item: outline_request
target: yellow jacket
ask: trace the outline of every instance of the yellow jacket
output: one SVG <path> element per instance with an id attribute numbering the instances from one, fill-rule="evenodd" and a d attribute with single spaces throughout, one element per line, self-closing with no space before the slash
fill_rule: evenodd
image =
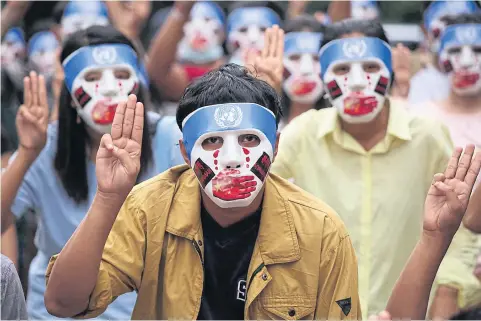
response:
<path id="1" fill-rule="evenodd" d="M 96 287 L 91 295 L 88 309 L 77 318 L 91 318 L 100 315 L 112 301 L 121 294 L 136 290 L 138 295 L 132 319 L 196 319 L 200 306 L 203 287 L 203 235 L 200 217 L 201 199 L 199 184 L 192 170 L 186 164 L 171 169 L 135 187 L 123 205 L 111 232 L 104 250 Z M 244 314 L 246 319 L 361 319 L 361 314 L 358 293 L 358 281 L 356 256 L 345 227 L 341 220 L 327 205 L 288 182 L 274 175 L 269 175 L 266 182 L 262 213 L 258 236 L 248 272 L 247 295 Z M 56 259 L 54 255 L 46 272 L 47 282 Z"/>

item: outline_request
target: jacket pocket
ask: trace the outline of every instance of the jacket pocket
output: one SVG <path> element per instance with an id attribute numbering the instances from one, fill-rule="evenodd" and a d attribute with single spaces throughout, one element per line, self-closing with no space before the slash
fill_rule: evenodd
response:
<path id="1" fill-rule="evenodd" d="M 314 317 L 316 297 L 315 296 L 311 297 L 305 296 L 283 296 L 281 297 L 272 297 L 262 298 L 259 303 L 266 316 L 274 320 L 281 320 L 279 319 L 288 320 L 312 320 Z"/>

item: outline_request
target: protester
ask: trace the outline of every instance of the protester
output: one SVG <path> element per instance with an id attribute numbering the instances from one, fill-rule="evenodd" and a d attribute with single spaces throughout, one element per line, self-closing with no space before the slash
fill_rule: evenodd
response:
<path id="1" fill-rule="evenodd" d="M 125 200 L 133 186 L 139 169 L 140 137 L 142 106 L 133 96 L 126 105 L 119 105 L 115 121 L 119 126 L 103 138 L 102 153 L 108 161 L 99 177 L 99 191 L 86 219 L 58 257 L 54 257 L 47 273 L 48 285 L 45 299 L 50 312 L 61 317 L 77 316 L 92 317 L 102 312 L 118 294 L 136 290 L 139 294 L 132 319 L 261 319 L 274 318 L 359 319 L 360 313 L 357 292 L 356 259 L 348 236 L 337 215 L 320 201 L 285 181 L 269 173 L 270 164 L 276 155 L 277 137 L 276 132 L 280 103 L 278 95 L 269 85 L 251 76 L 239 66 L 229 64 L 202 77 L 187 88 L 179 104 L 176 121 L 184 133 L 180 146 L 187 165 L 177 167 L 135 188 L 131 195 Z M 121 146 L 111 142 L 122 135 L 131 138 L 127 140 L 137 147 L 134 157 L 129 157 Z M 281 33 L 268 39 L 277 39 L 276 49 L 269 53 L 275 57 L 281 53 L 284 41 Z M 76 271 L 74 279 L 72 267 L 82 263 L 82 271 Z M 121 116 L 124 108 L 130 112 L 130 118 Z M 133 122 L 137 125 L 135 131 L 125 125 Z M 129 249 L 128 253 L 119 255 L 119 249 Z M 119 155 L 123 165 L 117 164 Z M 100 293 L 110 293 L 108 298 Z M 175 281 L 182 275 L 182 282 Z"/>
<path id="2" fill-rule="evenodd" d="M 65 71 L 65 84 L 62 90 L 58 122 L 48 126 L 48 107 L 46 101 L 45 78 L 32 72 L 24 81 L 25 97 L 17 117 L 20 146 L 15 156 L 2 176 L 2 234 L 13 222 L 12 214 L 18 218 L 29 209 L 34 209 L 39 220 L 36 238 L 37 254 L 30 267 L 27 303 L 30 319 L 51 319 L 44 306 L 45 274 L 49 257 L 60 251 L 82 220 L 93 199 L 97 186 L 95 175 L 96 167 L 95 161 L 102 134 L 110 131 L 117 102 L 125 101 L 129 94 L 134 93 L 142 97 L 144 88 L 139 75 L 139 59 L 130 41 L 111 26 L 94 26 L 73 34 L 64 44 L 61 57 Z M 182 162 L 180 153 L 175 145 L 181 135 L 172 117 L 152 120 L 146 116 L 141 160 L 142 168 L 138 178 L 139 182 Z M 103 317 L 126 320 L 131 314 L 135 298 L 133 294 L 118 298 Z M 11 244 L 16 244 L 16 239 L 10 239 Z"/>
<path id="3" fill-rule="evenodd" d="M 424 5 L 422 27 L 427 39 L 428 47 L 432 57 L 433 63 L 418 71 L 412 78 L 408 99 L 411 104 L 421 103 L 446 98 L 449 92 L 449 81 L 445 75 L 439 70 L 438 63 L 438 54 L 440 42 L 440 38 L 445 28 L 445 21 L 448 16 L 475 12 L 479 10 L 476 1 L 449 1 L 439 0 L 437 1 L 425 1 Z"/>
<path id="4" fill-rule="evenodd" d="M 106 5 L 101 1 L 68 1 L 62 11 L 61 22 L 60 20 L 62 38 L 65 39 L 70 35 L 77 31 L 86 29 L 91 26 L 96 25 L 106 26 L 110 24 Z"/>
<path id="5" fill-rule="evenodd" d="M 23 290 L 20 281 L 18 274 L 14 265 L 10 259 L 2 254 L 1 259 L 1 320 L 27 320 L 28 318 Z"/>
<path id="6" fill-rule="evenodd" d="M 391 49 L 381 24 L 377 21 L 347 20 L 326 27 L 320 55 L 321 75 L 326 91 L 334 108 L 308 111 L 294 119 L 284 130 L 280 142 L 278 155 L 271 170 L 284 178 L 292 180 L 301 188 L 324 200 L 339 213 L 349 230 L 359 261 L 359 289 L 364 317 L 383 310 L 395 283 L 420 237 L 416 232 L 421 228 L 424 199 L 434 174 L 443 171 L 451 153 L 452 145 L 447 129 L 436 122 L 409 115 L 405 106 L 386 98 L 393 77 Z M 399 186 L 403 186 L 403 192 L 399 193 Z"/>

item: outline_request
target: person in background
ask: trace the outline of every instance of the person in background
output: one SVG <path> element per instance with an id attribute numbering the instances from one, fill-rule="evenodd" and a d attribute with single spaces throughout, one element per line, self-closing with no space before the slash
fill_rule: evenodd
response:
<path id="1" fill-rule="evenodd" d="M 314 108 L 318 109 L 326 107 L 326 102 L 323 98 L 324 92 L 324 88 L 320 76 L 320 68 L 318 58 L 318 53 L 322 38 L 322 34 L 324 27 L 313 17 L 309 15 L 302 15 L 286 22 L 284 30 L 286 34 L 284 48 L 284 78 L 282 86 L 283 92 L 284 118 L 279 126 L 280 130 L 293 119 L 304 112 Z"/>
<path id="2" fill-rule="evenodd" d="M 27 48 L 28 58 L 28 69 L 33 70 L 42 75 L 46 78 L 47 83 L 50 83 L 55 73 L 56 58 L 57 58 L 56 52 L 60 48 L 60 44 L 53 32 L 48 30 L 45 30 L 34 33 L 29 39 Z"/>
<path id="3" fill-rule="evenodd" d="M 103 1 L 68 1 L 63 9 L 60 22 L 61 30 L 61 37 L 65 40 L 68 36 L 77 31 L 85 29 L 93 25 L 105 26 L 110 24 L 107 8 Z"/>
<path id="4" fill-rule="evenodd" d="M 481 150 L 481 56 L 479 52 L 481 48 L 481 12 L 472 14 L 463 14 L 447 17 L 445 21 L 445 28 L 440 38 L 440 44 L 438 52 L 439 61 L 439 68 L 445 75 L 449 81 L 449 91 L 445 99 L 426 102 L 411 107 L 414 112 L 423 116 L 437 119 L 448 127 L 455 145 L 472 144 Z M 481 238 L 462 227 L 456 236 L 446 257 L 441 266 L 439 274 L 439 280 L 450 278 L 451 283 L 436 287 L 436 295 L 431 308 L 431 318 L 447 318 L 459 310 L 481 302 L 481 287 L 478 280 L 472 273 L 475 267 L 476 257 L 479 253 L 481 248 Z M 460 276 L 459 280 L 448 276 L 453 273 Z M 481 175 L 477 181 L 478 186 L 481 181 Z M 465 271 L 460 275 L 458 271 Z M 474 209 L 470 205 L 469 210 Z"/>
<path id="5" fill-rule="evenodd" d="M 34 209 L 39 221 L 36 236 L 37 254 L 30 266 L 27 308 L 31 319 L 52 319 L 44 305 L 45 273 L 50 256 L 60 251 L 83 219 L 92 202 L 97 186 L 95 174 L 96 166 L 95 161 L 102 135 L 110 130 L 117 104 L 126 100 L 129 94 L 134 93 L 143 98 L 145 89 L 140 79 L 139 56 L 128 39 L 111 26 L 93 26 L 71 35 L 64 44 L 61 57 L 65 73 L 65 81 L 60 98 L 59 119 L 49 126 L 45 79 L 32 72 L 24 81 L 25 93 L 24 104 L 20 108 L 17 118 L 17 127 L 19 134 L 19 147 L 2 176 L 2 205 L 1 216 L 2 237 L 14 221 L 14 217 L 19 218 L 29 209 Z M 176 145 L 181 135 L 173 116 L 154 121 L 147 116 L 145 120 L 141 161 L 142 167 L 137 182 L 145 180 L 183 161 Z M 112 319 L 126 319 L 130 318 L 136 295 L 132 293 L 118 298 L 102 317 Z M 16 239 L 11 239 L 6 241 L 16 245 Z"/>
<path id="6" fill-rule="evenodd" d="M 191 1 L 178 1 L 173 6 L 166 20 L 149 48 L 149 62 L 147 66 L 148 73 L 163 95 L 171 101 L 178 101 L 186 87 L 195 79 L 225 63 L 223 44 L 225 37 L 225 14 L 218 4 L 208 1 L 197 2 Z"/>
<path id="7" fill-rule="evenodd" d="M 377 1 L 373 0 L 355 0 L 351 2 L 351 17 L 357 19 L 365 19 L 370 20 L 379 18 L 380 14 L 378 5 Z"/>
<path id="8" fill-rule="evenodd" d="M 409 104 L 416 104 L 436 100 L 443 99 L 448 96 L 450 89 L 449 81 L 445 74 L 440 71 L 438 65 L 438 54 L 441 36 L 445 27 L 447 15 L 448 16 L 479 11 L 479 6 L 476 1 L 449 1 L 440 0 L 436 1 L 425 1 L 424 4 L 422 28 L 426 37 L 430 54 L 432 57 L 432 63 L 419 71 L 412 77 L 408 97 Z"/>
<path id="9" fill-rule="evenodd" d="M 20 280 L 16 268 L 10 259 L 1 253 L 1 303 L 1 320 L 28 320 L 28 316 L 26 307 L 25 298 Z"/>
<path id="10" fill-rule="evenodd" d="M 308 111 L 294 119 L 283 131 L 277 157 L 272 166 L 272 171 L 284 178 L 293 180 L 295 184 L 325 201 L 338 212 L 348 228 L 358 257 L 359 269 L 359 288 L 363 317 L 382 311 L 385 307 L 394 285 L 419 238 L 417 231 L 421 229 L 424 199 L 434 174 L 443 171 L 452 151 L 452 144 L 447 129 L 436 122 L 411 116 L 403 105 L 386 97 L 393 77 L 391 49 L 380 21 L 375 20 L 347 20 L 326 26 L 320 54 L 321 77 L 327 94 L 334 108 Z M 403 186 L 403 193 L 399 192 L 399 186 Z"/>
<path id="11" fill-rule="evenodd" d="M 262 3 L 250 2 L 239 2 L 234 5 L 227 18 L 227 36 L 226 47 L 231 56 L 229 62 L 244 66 L 251 51 L 260 53 L 264 46 L 264 33 L 266 29 L 275 25 L 281 25 L 282 19 L 279 9 L 275 11 L 276 5 L 270 2 L 263 6 Z"/>

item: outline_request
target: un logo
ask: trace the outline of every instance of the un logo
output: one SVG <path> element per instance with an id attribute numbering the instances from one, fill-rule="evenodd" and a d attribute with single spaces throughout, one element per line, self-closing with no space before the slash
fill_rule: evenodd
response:
<path id="1" fill-rule="evenodd" d="M 237 127 L 242 121 L 243 114 L 239 106 L 220 106 L 215 110 L 214 117 L 217 125 L 222 128 Z"/>
<path id="2" fill-rule="evenodd" d="M 355 39 L 348 41 L 343 44 L 343 49 L 344 55 L 348 58 L 363 58 L 366 53 L 367 49 L 367 45 L 364 40 L 358 40 Z"/>
<path id="3" fill-rule="evenodd" d="M 464 44 L 468 43 L 472 43 L 476 40 L 477 36 L 477 30 L 473 27 L 460 27 L 455 30 L 456 38 L 459 42 Z"/>
<path id="4" fill-rule="evenodd" d="M 94 47 L 92 54 L 93 58 L 96 63 L 101 65 L 104 64 L 111 64 L 115 62 L 117 58 L 117 53 L 115 48 L 107 47 L 96 47 L 95 49 Z"/>

